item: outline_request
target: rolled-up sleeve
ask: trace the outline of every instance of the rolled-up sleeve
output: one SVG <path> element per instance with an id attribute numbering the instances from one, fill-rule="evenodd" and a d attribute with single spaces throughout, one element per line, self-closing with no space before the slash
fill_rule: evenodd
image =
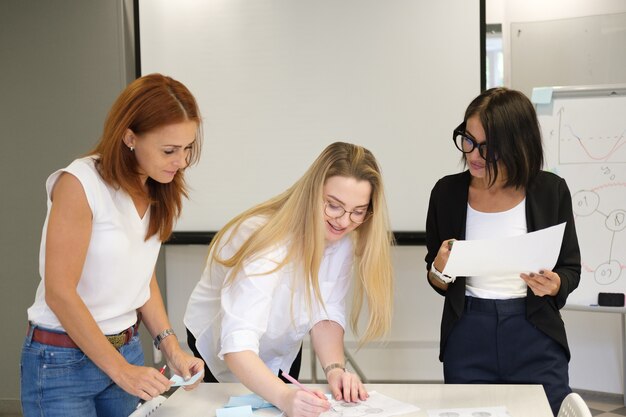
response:
<path id="1" fill-rule="evenodd" d="M 276 268 L 277 262 L 268 257 L 262 257 L 245 265 L 244 269 L 239 274 L 232 284 L 224 287 L 221 294 L 221 307 L 223 312 L 221 334 L 221 348 L 217 356 L 221 359 L 227 353 L 244 351 L 248 350 L 259 354 L 259 341 L 267 330 L 272 304 L 273 293 L 279 283 L 280 275 L 275 272 L 269 272 Z"/>

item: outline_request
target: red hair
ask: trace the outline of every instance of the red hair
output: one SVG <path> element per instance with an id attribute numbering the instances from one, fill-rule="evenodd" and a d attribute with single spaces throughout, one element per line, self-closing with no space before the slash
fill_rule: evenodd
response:
<path id="1" fill-rule="evenodd" d="M 129 84 L 117 99 L 110 110 L 105 122 L 102 136 L 92 153 L 98 156 L 97 164 L 98 170 L 104 181 L 113 186 L 121 188 L 130 195 L 148 199 L 150 204 L 150 221 L 146 240 L 157 233 L 161 241 L 167 240 L 172 232 L 175 220 L 179 217 L 182 207 L 182 197 L 188 197 L 183 170 L 179 170 L 170 183 L 160 183 L 149 178 L 146 183 L 147 191 L 141 181 L 137 161 L 133 153 L 129 151 L 123 140 L 128 128 L 138 135 L 169 124 L 191 121 L 197 122 L 198 128 L 196 139 L 191 146 L 187 165 L 195 164 L 199 158 L 201 146 L 201 118 L 195 98 L 183 84 L 169 77 L 158 74 L 151 74 L 139 78 Z"/>

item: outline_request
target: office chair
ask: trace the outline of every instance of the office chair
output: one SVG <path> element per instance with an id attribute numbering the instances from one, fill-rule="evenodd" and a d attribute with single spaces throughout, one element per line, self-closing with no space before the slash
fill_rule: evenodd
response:
<path id="1" fill-rule="evenodd" d="M 580 395 L 576 393 L 569 393 L 566 397 L 562 403 L 558 413 L 557 417 L 593 417 L 588 407 Z"/>

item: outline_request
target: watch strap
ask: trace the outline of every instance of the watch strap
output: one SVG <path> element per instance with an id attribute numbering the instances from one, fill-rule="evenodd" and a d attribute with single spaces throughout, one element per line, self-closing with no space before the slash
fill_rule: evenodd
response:
<path id="1" fill-rule="evenodd" d="M 154 346 L 158 349 L 160 350 L 160 345 L 163 340 L 167 337 L 175 334 L 174 330 L 171 328 L 169 328 L 164 330 L 160 333 L 154 338 Z"/>
<path id="2" fill-rule="evenodd" d="M 438 271 L 434 264 L 434 262 L 431 266 L 430 271 L 431 272 L 435 275 L 437 279 L 446 284 L 447 284 L 451 283 L 455 281 L 455 277 L 451 277 L 442 273 L 442 272 Z"/>

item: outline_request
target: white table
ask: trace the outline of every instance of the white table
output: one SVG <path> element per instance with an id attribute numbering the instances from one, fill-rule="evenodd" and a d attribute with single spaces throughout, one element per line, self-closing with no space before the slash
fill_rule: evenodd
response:
<path id="1" fill-rule="evenodd" d="M 455 385 L 433 384 L 366 384 L 368 391 L 375 391 L 398 400 L 413 404 L 420 408 L 419 412 L 406 415 L 412 417 L 427 417 L 427 410 L 446 408 L 468 408 L 505 406 L 512 417 L 553 417 L 547 398 L 541 385 Z M 230 383 L 212 384 L 203 383 L 196 389 L 190 392 L 179 389 L 154 412 L 150 417 L 214 417 L 216 408 L 222 408 L 232 396 L 251 393 L 241 384 Z M 328 392 L 327 385 L 308 385 L 322 390 Z"/>

